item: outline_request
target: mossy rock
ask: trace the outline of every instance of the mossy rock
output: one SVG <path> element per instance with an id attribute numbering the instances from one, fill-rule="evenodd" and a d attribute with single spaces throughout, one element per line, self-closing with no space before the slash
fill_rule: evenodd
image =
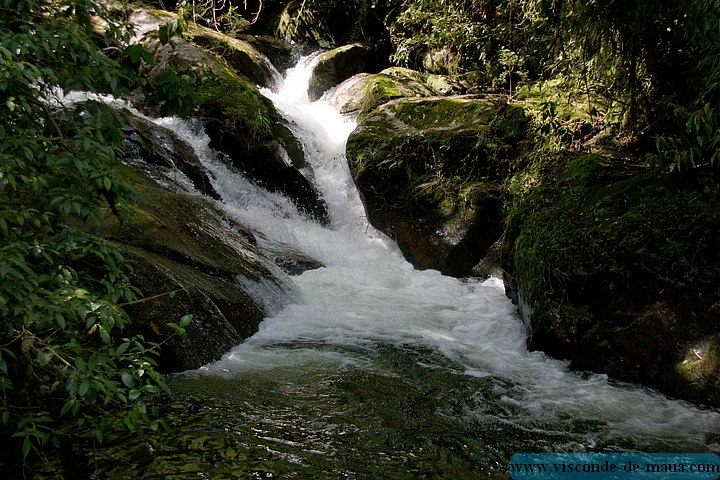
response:
<path id="1" fill-rule="evenodd" d="M 502 230 L 502 184 L 513 158 L 520 154 L 527 125 L 523 110 L 501 102 L 497 98 L 449 97 L 443 98 L 393 100 L 372 111 L 350 136 L 347 146 L 348 161 L 371 222 L 375 227 L 394 237 L 408 260 L 418 269 L 432 268 L 453 276 L 467 276 L 499 238 Z"/>
<path id="2" fill-rule="evenodd" d="M 192 314 L 194 320 L 188 328 L 188 340 L 182 343 L 177 337 L 163 345 L 160 366 L 163 371 L 179 371 L 198 367 L 217 359 L 233 346 L 254 333 L 267 312 L 260 300 L 251 296 L 237 279 L 242 278 L 249 282 L 275 284 L 279 290 L 291 291 L 280 270 L 257 249 L 251 231 L 232 223 L 210 202 L 201 197 L 178 194 L 161 187 L 136 170 L 124 166 L 119 168 L 121 175 L 137 194 L 138 201 L 132 218 L 121 221 L 109 216 L 96 232 L 118 245 L 132 268 L 131 282 L 142 291 L 144 298 L 125 307 L 133 320 L 132 331 L 143 334 L 149 341 L 160 341 L 173 333 L 166 322 L 177 322 L 183 315 Z"/>
<path id="3" fill-rule="evenodd" d="M 571 361 L 574 368 L 603 372 L 615 378 L 650 385 L 672 396 L 718 405 L 718 363 L 703 356 L 702 378 L 693 378 L 681 366 L 692 359 L 692 353 L 720 333 L 720 254 L 715 246 L 720 242 L 720 185 L 713 176 L 654 173 L 611 155 L 565 153 L 547 161 L 533 173 L 532 186 L 517 199 L 507 223 L 502 265 L 513 276 L 526 307 L 531 347 Z"/>
<path id="4" fill-rule="evenodd" d="M 371 111 L 390 100 L 402 98 L 418 98 L 434 96 L 435 92 L 426 85 L 421 73 L 410 69 L 398 67 L 390 67 L 376 74 L 360 74 L 352 77 L 340 84 L 331 97 L 330 102 L 343 114 L 355 114 L 359 122 L 363 120 Z"/>
<path id="5" fill-rule="evenodd" d="M 322 53 L 317 60 L 308 84 L 308 95 L 311 101 L 318 100 L 328 90 L 356 74 L 370 71 L 370 56 L 371 50 L 368 46 L 357 43 L 336 48 L 327 52 Z"/>
<path id="6" fill-rule="evenodd" d="M 115 109 L 100 103 L 94 111 L 105 122 L 119 127 L 124 135 L 124 151 L 116 170 L 133 191 L 136 199 L 132 215 L 122 221 L 110 214 L 96 229 L 96 234 L 117 243 L 131 268 L 131 282 L 145 294 L 141 300 L 124 306 L 133 320 L 132 333 L 142 333 L 149 341 L 163 342 L 160 368 L 166 372 L 197 368 L 216 359 L 256 331 L 260 320 L 280 308 L 292 290 L 284 272 L 295 274 L 322 265 L 285 245 L 263 241 L 269 247 L 260 252 L 255 238 L 259 235 L 228 217 L 211 201 L 198 195 L 198 191 L 214 198 L 219 197 L 210 183 L 204 168 L 190 146 L 168 130 L 122 109 Z M 176 322 L 187 313 L 193 315 L 193 321 L 187 329 L 188 340 L 182 343 L 177 336 L 165 341 L 173 332 L 165 323 Z M 257 291 L 266 291 L 271 294 L 258 297 Z"/>
<path id="7" fill-rule="evenodd" d="M 205 169 L 197 156 L 190 146 L 170 130 L 159 126 L 143 118 L 128 114 L 112 108 L 106 108 L 107 113 L 115 116 L 117 120 L 123 122 L 124 126 L 122 130 L 125 137 L 124 163 L 132 165 L 140 170 L 147 176 L 163 183 L 181 185 L 177 182 L 178 170 L 187 177 L 197 191 L 214 199 L 221 199 L 219 195 L 212 185 Z"/>
<path id="8" fill-rule="evenodd" d="M 268 190 L 284 194 L 304 213 L 323 224 L 329 221 L 326 204 L 312 182 L 312 174 L 306 163 L 302 147 L 289 129 L 286 122 L 269 99 L 262 95 L 256 87 L 241 76 L 227 75 L 213 84 L 203 85 L 198 109 L 202 117 L 213 148 L 225 153 L 236 167 Z"/>
<path id="9" fill-rule="evenodd" d="M 243 75 L 256 84 L 265 87 L 274 88 L 278 86 L 281 80 L 281 76 L 276 67 L 261 49 L 264 45 L 264 50 L 275 54 L 276 61 L 280 64 L 285 64 L 290 55 L 290 47 L 281 41 L 274 42 L 266 41 L 262 43 L 253 37 L 245 36 L 241 39 L 220 33 L 215 30 L 192 24 L 187 33 L 192 42 L 214 53 L 223 59 L 236 72 Z"/>
<path id="10" fill-rule="evenodd" d="M 212 78 L 204 80 L 197 89 L 198 105 L 192 113 L 202 117 L 214 148 L 228 155 L 235 166 L 268 190 L 280 192 L 288 197 L 300 210 L 323 224 L 329 220 L 326 205 L 312 183 L 311 170 L 307 168 L 302 147 L 289 129 L 286 121 L 276 110 L 270 100 L 263 96 L 255 85 L 244 76 L 240 74 L 218 55 L 180 37 L 174 37 L 171 45 L 158 46 L 155 56 L 155 64 L 149 73 L 149 84 L 162 85 L 166 72 L 186 72 L 204 65 L 212 74 Z M 191 25 L 189 36 L 213 49 L 233 52 L 237 64 L 251 75 L 257 74 L 266 79 L 273 67 L 249 42 L 221 35 L 202 27 Z M 164 112 L 162 103 L 157 109 L 143 109 L 152 115 L 159 115 Z M 257 63 L 251 57 L 264 59 Z M 253 63 L 257 68 L 247 66 Z"/>

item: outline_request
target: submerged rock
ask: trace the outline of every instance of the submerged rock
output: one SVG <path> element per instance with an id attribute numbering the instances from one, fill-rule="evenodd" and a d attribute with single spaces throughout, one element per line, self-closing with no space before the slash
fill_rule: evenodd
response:
<path id="1" fill-rule="evenodd" d="M 467 276 L 502 234 L 501 184 L 508 172 L 510 163 L 519 152 L 527 121 L 521 108 L 511 106 L 492 98 L 462 97 L 421 99 L 401 99 L 390 101 L 367 115 L 350 136 L 347 146 L 348 162 L 365 205 L 369 221 L 377 228 L 395 238 L 404 255 L 417 269 L 436 269 L 453 276 Z"/>
<path id="2" fill-rule="evenodd" d="M 519 304 L 528 329 L 530 347 L 570 361 L 573 368 L 605 373 L 613 378 L 648 385 L 670 395 L 712 405 L 720 406 L 720 254 L 716 247 L 720 242 L 720 186 L 714 177 L 675 176 L 648 172 L 643 166 L 633 167 L 613 155 L 583 155 L 566 153 L 545 163 L 542 169 L 534 173 L 527 192 L 516 202 L 506 228 L 503 257 L 508 292 Z"/>

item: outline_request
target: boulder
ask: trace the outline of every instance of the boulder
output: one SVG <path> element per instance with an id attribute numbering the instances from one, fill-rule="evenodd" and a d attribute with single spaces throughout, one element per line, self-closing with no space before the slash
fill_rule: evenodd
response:
<path id="1" fill-rule="evenodd" d="M 528 346 L 571 362 L 573 368 L 604 373 L 613 378 L 648 385 L 672 396 L 716 406 L 720 405 L 720 257 L 717 247 L 720 239 L 720 186 L 713 176 L 679 176 L 649 172 L 639 160 L 633 164 L 616 154 L 580 154 L 567 152 L 546 161 L 542 169 L 516 177 L 524 183 L 524 192 L 516 200 L 507 223 L 502 258 L 508 293 L 518 304 L 529 333 Z"/>
<path id="2" fill-rule="evenodd" d="M 527 124 L 523 109 L 504 103 L 498 98 L 464 97 L 413 99 L 402 98 L 388 102 L 368 114 L 348 139 L 347 154 L 350 168 L 364 203 L 369 221 L 378 229 L 395 238 L 404 255 L 417 269 L 437 269 L 446 274 L 460 277 L 469 275 L 502 233 L 502 183 L 514 158 L 519 155 Z"/>
<path id="3" fill-rule="evenodd" d="M 428 72 L 435 74 L 452 75 L 456 75 L 460 69 L 461 57 L 459 53 L 453 51 L 447 47 L 431 50 L 425 53 L 422 60 L 423 68 Z"/>
<path id="4" fill-rule="evenodd" d="M 263 96 L 256 87 L 242 77 L 228 74 L 209 85 L 203 85 L 198 110 L 204 121 L 206 130 L 211 140 L 212 147 L 226 154 L 234 166 L 268 190 L 284 194 L 303 212 L 322 224 L 329 222 L 327 206 L 312 181 L 312 171 L 307 165 L 302 147 L 289 129 L 286 121 L 277 111 L 270 100 Z"/>
<path id="5" fill-rule="evenodd" d="M 161 127 L 139 116 L 124 114 L 120 111 L 113 109 L 107 109 L 107 113 L 114 116 L 116 120 L 123 123 L 122 131 L 125 137 L 125 152 L 123 161 L 141 171 L 148 177 L 163 185 L 174 186 L 180 192 L 184 184 L 179 179 L 183 174 L 195 190 L 209 197 L 220 200 L 220 196 L 213 187 L 205 169 L 197 156 L 190 146 L 170 130 Z M 185 189 L 183 193 L 193 193 L 190 189 Z"/>
<path id="6" fill-rule="evenodd" d="M 158 9 L 146 8 L 134 8 L 128 19 L 134 30 L 133 42 L 139 43 L 155 53 L 155 66 L 150 77 L 157 77 L 159 72 L 167 70 L 169 62 L 181 70 L 197 65 L 206 65 L 217 75 L 222 75 L 226 65 L 231 67 L 235 72 L 243 75 L 258 85 L 274 88 L 282 78 L 277 69 L 286 68 L 291 56 L 290 45 L 279 39 L 268 37 L 259 37 L 241 34 L 233 36 L 189 21 L 184 36 L 172 36 L 170 44 L 160 45 L 158 30 L 164 25 L 170 22 L 177 22 L 182 18 L 177 14 Z M 203 48 L 201 50 L 189 47 L 188 42 Z M 206 52 L 212 52 L 216 56 L 209 57 Z"/>
<path id="7" fill-rule="evenodd" d="M 426 85 L 421 74 L 414 70 L 398 67 L 390 67 L 376 74 L 361 73 L 346 80 L 335 89 L 329 99 L 330 103 L 343 114 L 355 114 L 360 122 L 370 112 L 379 106 L 393 99 L 404 98 L 428 97 L 433 96 L 435 92 Z"/>
<path id="8" fill-rule="evenodd" d="M 318 100 L 324 92 L 356 74 L 370 71 L 370 48 L 361 44 L 352 44 L 336 48 L 321 54 L 317 60 L 309 81 L 308 94 L 311 101 Z"/>
<path id="9" fill-rule="evenodd" d="M 223 34 L 212 29 L 192 24 L 188 31 L 188 35 L 192 42 L 205 49 L 216 54 L 221 58 L 236 72 L 243 75 L 252 82 L 262 87 L 275 88 L 280 84 L 282 77 L 277 68 L 263 52 L 263 50 L 272 54 L 279 65 L 286 65 L 290 55 L 290 46 L 279 40 L 259 39 L 245 35 L 242 39 Z"/>
<path id="10" fill-rule="evenodd" d="M 118 244 L 131 269 L 131 282 L 144 294 L 140 300 L 124 306 L 133 320 L 132 333 L 141 333 L 148 341 L 163 342 L 159 368 L 164 371 L 178 371 L 197 368 L 214 360 L 255 332 L 263 318 L 276 312 L 292 298 L 293 289 L 285 272 L 296 274 L 322 265 L 288 246 L 263 240 L 263 251 L 258 248 L 256 238 L 260 235 L 230 218 L 210 200 L 197 194 L 204 189 L 209 197 L 219 197 L 210 184 L 207 173 L 189 145 L 166 129 L 124 110 L 101 105 L 98 112 L 106 119 L 123 125 L 125 148 L 116 169 L 136 194 L 137 201 L 133 208 L 133 215 L 120 221 L 116 215 L 109 215 L 96 229 L 97 234 Z M 177 321 L 188 313 L 194 317 L 187 329 L 187 341 L 181 341 L 165 323 Z"/>
<path id="11" fill-rule="evenodd" d="M 258 251 L 250 231 L 241 227 L 228 228 L 228 220 L 212 203 L 201 197 L 178 194 L 163 188 L 137 171 L 126 167 L 120 173 L 139 196 L 133 219 L 122 222 L 110 216 L 101 227 L 100 235 L 118 244 L 132 269 L 131 282 L 143 292 L 143 298 L 124 307 L 133 319 L 132 331 L 145 335 L 146 340 L 160 342 L 174 332 L 165 323 L 176 322 L 184 315 L 191 314 L 194 321 L 187 327 L 188 339 L 184 342 L 176 336 L 163 343 L 159 368 L 163 371 L 179 371 L 196 368 L 220 358 L 222 354 L 255 332 L 259 324 L 268 312 L 261 300 L 250 295 L 240 280 L 272 284 L 287 292 L 291 291 L 277 268 Z"/>

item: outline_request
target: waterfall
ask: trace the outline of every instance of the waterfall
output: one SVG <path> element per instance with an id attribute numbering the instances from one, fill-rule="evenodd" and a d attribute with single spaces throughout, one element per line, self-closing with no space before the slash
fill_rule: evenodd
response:
<path id="1" fill-rule="evenodd" d="M 314 59 L 309 56 L 288 72 L 278 92 L 263 91 L 292 124 L 313 168 L 317 184 L 329 206 L 333 225 L 324 228 L 286 209 L 278 220 L 278 213 L 267 215 L 274 207 L 248 207 L 248 196 L 242 192 L 248 186 L 217 170 L 224 167 L 216 164 L 207 165 L 216 171 L 217 187 L 235 214 L 270 237 L 281 240 L 322 261 L 327 267 L 305 273 L 295 279 L 302 299 L 262 323 L 258 333 L 228 353 L 222 360 L 203 369 L 205 375 L 232 375 L 255 369 L 265 370 L 316 362 L 333 366 L 352 365 L 373 370 L 373 352 L 384 345 L 420 347 L 443 355 L 456 366 L 448 374 L 499 380 L 494 387 L 500 402 L 515 413 L 506 422 L 531 425 L 539 418 L 566 423 L 583 419 L 604 425 L 601 434 L 613 437 L 657 437 L 705 445 L 710 432 L 719 431 L 720 416 L 638 387 L 608 381 L 606 375 L 570 373 L 565 362 L 547 357 L 540 352 L 528 352 L 525 346 L 525 330 L 499 279 L 481 281 L 450 278 L 433 271 L 415 271 L 403 258 L 394 242 L 368 225 L 344 157 L 345 141 L 355 125 L 353 120 L 344 118 L 326 101 L 309 102 L 306 91 Z M 437 368 L 429 361 L 427 368 Z"/>
<path id="2" fill-rule="evenodd" d="M 288 72 L 278 92 L 264 91 L 290 123 L 303 146 L 317 185 L 329 206 L 331 224 L 324 228 L 298 212 L 288 199 L 261 189 L 232 169 L 210 147 L 200 125 L 174 119 L 156 119 L 191 143 L 213 178 L 213 185 L 223 199 L 222 208 L 272 242 L 285 242 L 326 265 L 293 278 L 298 293 L 294 302 L 263 320 L 258 332 L 211 365 L 172 377 L 172 383 L 181 404 L 173 426 L 175 455 L 154 467 L 139 459 L 132 475 L 189 471 L 188 462 L 195 462 L 202 478 L 230 478 L 228 472 L 304 472 L 306 478 L 322 473 L 325 478 L 381 478 L 413 472 L 418 476 L 442 476 L 459 469 L 476 479 L 503 470 L 511 453 L 522 451 L 717 451 L 720 447 L 720 415 L 634 385 L 610 381 L 605 375 L 571 372 L 565 362 L 525 349 L 525 329 L 500 280 L 465 280 L 444 276 L 434 270 L 416 271 L 403 257 L 393 240 L 369 226 L 344 157 L 345 143 L 355 121 L 342 117 L 325 100 L 310 103 L 305 92 L 314 59 L 306 58 Z M 111 460 L 125 454 L 125 445 L 106 454 Z M 147 448 L 138 442 L 135 456 L 143 459 Z"/>

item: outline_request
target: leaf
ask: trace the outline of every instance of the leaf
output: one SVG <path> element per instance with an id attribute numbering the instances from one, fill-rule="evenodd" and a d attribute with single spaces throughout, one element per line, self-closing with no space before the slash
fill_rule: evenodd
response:
<path id="1" fill-rule="evenodd" d="M 158 335 L 162 334 L 161 333 L 159 328 L 155 322 L 151 320 L 150 325 L 151 327 L 154 332 Z"/>
<path id="2" fill-rule="evenodd" d="M 191 323 L 193 319 L 193 314 L 189 314 L 184 316 L 180 319 L 179 326 L 183 328 L 187 326 Z"/>
<path id="3" fill-rule="evenodd" d="M 160 390 L 157 386 L 148 384 L 144 386 L 143 386 L 142 390 L 146 393 L 153 394 L 159 393 L 161 391 Z"/>
<path id="4" fill-rule="evenodd" d="M 130 390 L 130 391 L 128 396 L 129 400 L 133 401 L 138 399 L 142 394 L 141 390 L 135 389 Z"/>
<path id="5" fill-rule="evenodd" d="M 129 340 L 127 340 L 117 347 L 116 352 L 117 355 L 121 355 L 126 352 L 129 347 L 131 343 Z"/>
<path id="6" fill-rule="evenodd" d="M 90 383 L 87 381 L 83 381 L 80 385 L 78 389 L 78 394 L 83 397 L 87 394 L 90 389 Z"/>
<path id="7" fill-rule="evenodd" d="M 22 446 L 22 453 L 23 457 L 27 457 L 29 455 L 31 448 L 31 443 L 30 438 L 31 437 L 27 436 L 23 439 Z"/>
<path id="8" fill-rule="evenodd" d="M 107 330 L 101 326 L 99 330 L 100 330 L 100 336 L 103 343 L 107 345 L 111 343 L 111 339 L 109 334 Z"/>
<path id="9" fill-rule="evenodd" d="M 67 413 L 73 408 L 75 403 L 78 402 L 73 398 L 64 403 L 59 416 L 63 416 Z"/>
<path id="10" fill-rule="evenodd" d="M 133 378 L 131 375 L 127 373 L 123 373 L 121 376 L 123 384 L 125 384 L 125 386 L 129 388 L 133 388 L 135 383 Z"/>

